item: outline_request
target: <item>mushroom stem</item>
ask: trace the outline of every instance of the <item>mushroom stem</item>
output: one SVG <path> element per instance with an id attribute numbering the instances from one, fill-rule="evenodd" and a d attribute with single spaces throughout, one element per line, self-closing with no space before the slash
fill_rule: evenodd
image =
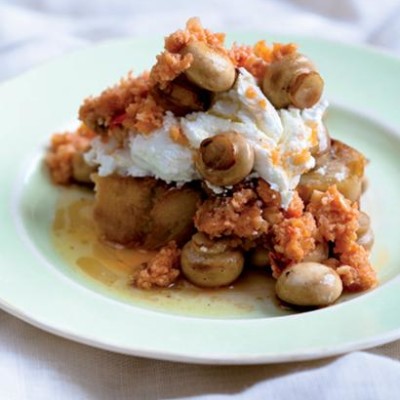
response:
<path id="1" fill-rule="evenodd" d="M 227 170 L 235 164 L 236 160 L 236 150 L 234 144 L 230 139 L 229 135 L 218 135 L 217 137 L 205 139 L 200 145 L 202 159 L 206 167 L 212 169 L 219 171 Z"/>
<path id="2" fill-rule="evenodd" d="M 322 78 L 308 58 L 298 53 L 293 53 L 285 55 L 281 58 L 274 61 L 268 66 L 263 80 L 262 89 L 264 93 L 276 108 L 284 108 L 292 105 L 301 109 L 311 107 L 318 102 L 322 94 L 324 83 Z"/>
<path id="3" fill-rule="evenodd" d="M 226 132 L 204 140 L 200 146 L 198 157 L 196 161 L 198 171 L 204 178 L 212 184 L 219 186 L 228 186 L 236 184 L 243 180 L 251 171 L 254 165 L 254 151 L 247 141 L 240 135 L 234 132 Z"/>

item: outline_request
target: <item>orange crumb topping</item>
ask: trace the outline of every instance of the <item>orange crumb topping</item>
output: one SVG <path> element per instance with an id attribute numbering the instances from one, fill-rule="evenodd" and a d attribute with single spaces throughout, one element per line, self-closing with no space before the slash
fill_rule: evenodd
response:
<path id="1" fill-rule="evenodd" d="M 288 208 L 285 212 L 285 217 L 290 217 L 288 218 L 295 217 L 299 217 L 303 214 L 304 208 L 304 203 L 297 191 L 293 191 L 293 197 L 290 203 Z"/>
<path id="2" fill-rule="evenodd" d="M 318 124 L 314 121 L 308 121 L 307 120 L 306 125 L 311 128 L 312 131 L 311 132 L 310 143 L 312 147 L 317 146 L 319 141 L 318 140 Z"/>
<path id="3" fill-rule="evenodd" d="M 310 203 L 307 207 L 307 211 L 310 211 L 316 219 L 319 231 L 325 240 L 334 242 L 334 252 L 336 253 L 343 267 L 339 267 L 337 271 L 342 278 L 343 283 L 346 289 L 350 291 L 361 291 L 374 287 L 377 283 L 376 275 L 368 259 L 368 253 L 362 246 L 357 243 L 357 231 L 359 227 L 359 211 L 357 202 L 352 203 L 342 195 L 335 185 L 328 188 L 326 192 L 312 197 Z"/>
<path id="4" fill-rule="evenodd" d="M 165 49 L 171 53 L 179 53 L 183 48 L 186 45 L 190 42 L 203 42 L 214 49 L 227 53 L 227 51 L 224 46 L 225 34 L 221 33 L 214 33 L 207 29 L 204 29 L 198 17 L 195 17 L 188 19 L 185 30 L 178 30 L 165 38 Z"/>
<path id="5" fill-rule="evenodd" d="M 188 21 L 184 30 L 178 30 L 165 38 L 165 51 L 157 56 L 157 61 L 151 71 L 151 80 L 154 85 L 158 84 L 162 90 L 167 84 L 189 68 L 193 60 L 191 53 L 183 56 L 179 53 L 189 42 L 201 42 L 205 43 L 212 48 L 227 55 L 227 51 L 224 46 L 225 35 L 221 33 L 215 33 L 203 28 L 198 18 L 190 18 Z"/>
<path id="6" fill-rule="evenodd" d="M 271 151 L 271 160 L 273 165 L 276 166 L 280 164 L 281 156 L 280 158 L 280 153 L 279 149 L 276 148 Z"/>
<path id="7" fill-rule="evenodd" d="M 273 57 L 273 49 L 266 44 L 265 40 L 260 40 L 254 45 L 253 49 L 255 56 L 260 58 L 266 62 L 269 63 L 272 61 Z"/>
<path id="8" fill-rule="evenodd" d="M 169 83 L 189 68 L 194 58 L 191 54 L 182 55 L 179 53 L 185 45 L 192 41 L 203 42 L 215 50 L 228 55 L 228 51 L 224 46 L 225 35 L 221 33 L 215 33 L 203 28 L 198 18 L 192 18 L 188 20 L 185 30 L 179 30 L 165 38 L 165 51 L 158 55 L 155 64 L 150 73 L 146 72 L 134 78 L 131 73 L 117 85 L 102 92 L 100 96 L 86 99 L 80 109 L 79 118 L 97 133 L 118 137 L 131 130 L 146 134 L 158 129 L 162 124 L 163 117 L 166 110 L 164 105 L 157 101 L 157 89 L 164 90 Z"/>
<path id="9" fill-rule="evenodd" d="M 188 146 L 189 144 L 189 142 L 187 138 L 184 134 L 180 126 L 174 125 L 173 127 L 172 125 L 169 131 L 169 135 L 170 137 L 174 142 L 183 146 Z"/>
<path id="10" fill-rule="evenodd" d="M 293 43 L 284 44 L 280 43 L 275 43 L 273 44 L 272 53 L 272 61 L 278 60 L 285 56 L 289 54 L 295 53 L 297 50 L 297 45 Z"/>
<path id="11" fill-rule="evenodd" d="M 267 232 L 269 225 L 262 215 L 261 203 L 257 201 L 256 193 L 251 189 L 242 189 L 233 193 L 232 196 L 222 197 L 212 196 L 202 203 L 197 210 L 194 219 L 195 225 L 198 231 L 205 233 L 212 238 L 216 238 L 224 236 L 232 236 L 236 238 L 249 239 L 254 240 Z"/>
<path id="12" fill-rule="evenodd" d="M 261 108 L 265 109 L 267 108 L 267 104 L 268 104 L 266 100 L 267 99 L 260 99 L 258 103 L 258 104 Z"/>
<path id="13" fill-rule="evenodd" d="M 311 157 L 311 156 L 310 152 L 306 149 L 305 149 L 300 152 L 296 154 L 295 153 L 292 157 L 293 164 L 298 165 L 300 165 L 306 163 Z"/>
<path id="14" fill-rule="evenodd" d="M 181 51 L 189 42 L 202 42 L 214 50 L 229 56 L 236 67 L 245 67 L 259 82 L 263 78 L 267 65 L 274 60 L 297 50 L 294 44 L 275 44 L 271 47 L 267 45 L 265 41 L 259 41 L 253 46 L 241 46 L 235 45 L 229 50 L 224 47 L 225 34 L 219 33 L 214 33 L 202 26 L 199 18 L 190 18 L 186 24 L 185 29 L 178 30 L 165 38 L 165 50 L 157 56 L 155 64 L 150 73 L 146 72 L 136 77 L 130 74 L 117 85 L 104 91 L 100 96 L 86 99 L 79 112 L 79 117 L 86 125 L 97 133 L 110 135 L 119 138 L 131 130 L 146 134 L 158 129 L 162 124 L 164 114 L 168 105 L 161 102 L 156 91 L 165 89 L 168 84 L 190 68 L 193 58 L 191 54 L 181 55 Z M 256 92 L 251 88 L 246 91 L 246 96 L 250 99 L 256 98 Z M 268 103 L 264 100 L 260 100 L 260 106 L 266 108 Z"/>
<path id="15" fill-rule="evenodd" d="M 286 55 L 297 51 L 297 46 L 292 43 L 287 44 L 275 43 L 271 47 L 263 40 L 257 42 L 254 46 L 240 45 L 234 44 L 230 50 L 229 55 L 237 68 L 243 67 L 255 77 L 259 81 L 263 80 L 267 66 L 272 62 L 281 58 Z"/>
<path id="16" fill-rule="evenodd" d="M 254 48 L 250 46 L 244 45 L 240 45 L 234 44 L 230 50 L 229 55 L 231 59 L 234 63 L 236 67 L 240 68 L 244 68 L 250 73 L 259 81 L 261 81 L 265 73 L 265 70 L 267 66 L 267 62 L 258 56 L 254 52 Z"/>
<path id="17" fill-rule="evenodd" d="M 45 161 L 49 169 L 51 177 L 54 183 L 61 184 L 69 184 L 73 179 L 73 158 L 76 153 L 84 153 L 89 147 L 91 139 L 95 136 L 95 133 L 82 123 L 76 132 L 57 133 L 52 136 L 50 146 L 46 155 Z"/>
<path id="18" fill-rule="evenodd" d="M 253 46 L 241 46 L 235 45 L 229 50 L 224 47 L 225 34 L 219 33 L 214 33 L 202 26 L 199 18 L 192 18 L 187 21 L 185 29 L 178 30 L 165 38 L 164 51 L 157 56 L 155 64 L 150 73 L 146 72 L 136 77 L 130 74 L 117 85 L 104 91 L 100 96 L 86 99 L 79 112 L 80 119 L 90 128 L 101 135 L 105 134 L 119 138 L 131 130 L 146 134 L 158 129 L 162 124 L 163 118 L 168 104 L 162 102 L 158 91 L 163 90 L 175 79 L 187 70 L 193 62 L 192 54 L 181 55 L 181 50 L 191 42 L 202 42 L 214 50 L 229 56 L 236 67 L 245 67 L 259 82 L 263 78 L 267 65 L 274 60 L 297 50 L 294 44 L 275 44 L 269 47 L 265 41 L 259 41 Z M 251 88 L 246 91 L 246 96 L 250 99 L 256 98 L 256 92 Z M 261 107 L 266 108 L 268 103 L 264 99 L 259 101 Z"/>
<path id="19" fill-rule="evenodd" d="M 239 45 L 236 43 L 234 43 L 229 51 L 229 56 L 234 63 L 236 67 L 245 67 L 247 62 L 250 57 L 255 57 L 255 55 L 252 47 L 248 45 Z"/>
<path id="20" fill-rule="evenodd" d="M 152 88 L 150 81 L 148 72 L 145 72 L 135 78 L 130 72 L 127 77 L 122 79 L 116 86 L 109 88 L 102 92 L 100 96 L 87 98 L 84 102 L 79 111 L 79 118 L 90 128 L 98 133 L 102 133 L 114 136 L 120 133 L 122 127 L 126 130 L 133 129 L 143 133 L 148 133 L 158 128 L 162 125 L 164 110 L 155 100 L 151 92 Z"/>
<path id="21" fill-rule="evenodd" d="M 138 272 L 133 281 L 133 285 L 139 288 L 144 289 L 169 287 L 175 282 L 180 274 L 179 266 L 181 250 L 177 246 L 175 242 L 170 242 L 169 244 L 161 248 L 159 251 L 147 264 L 143 265 L 143 269 Z"/>
<path id="22" fill-rule="evenodd" d="M 267 182 L 260 178 L 261 179 L 258 179 L 256 191 L 258 195 L 262 200 L 265 205 L 269 207 L 275 207 L 279 208 L 281 203 L 281 198 L 280 193 L 273 190 Z"/>
<path id="23" fill-rule="evenodd" d="M 252 87 L 248 87 L 245 92 L 245 96 L 249 99 L 254 99 L 257 95 L 257 94 L 254 88 Z"/>
<path id="24" fill-rule="evenodd" d="M 177 77 L 183 72 L 189 68 L 193 60 L 193 56 L 190 54 L 186 54 L 184 57 L 180 54 L 176 54 L 168 52 L 163 52 L 157 56 L 157 62 L 153 67 L 150 74 L 152 85 L 157 85 L 158 84 L 161 89 L 164 89 L 170 81 L 174 80 Z"/>
<path id="25" fill-rule="evenodd" d="M 164 110 L 155 100 L 152 96 L 148 96 L 142 100 L 135 103 L 130 104 L 126 110 L 127 117 L 126 118 L 122 125 L 128 129 L 132 129 L 136 131 L 144 134 L 148 134 L 162 126 L 163 118 L 164 114 Z"/>
<path id="26" fill-rule="evenodd" d="M 278 224 L 274 225 L 273 230 L 275 242 L 274 250 L 285 258 L 295 263 L 300 261 L 308 254 L 315 249 L 315 238 L 317 233 L 317 229 L 315 221 L 311 213 L 307 212 L 298 217 L 287 218 Z"/>

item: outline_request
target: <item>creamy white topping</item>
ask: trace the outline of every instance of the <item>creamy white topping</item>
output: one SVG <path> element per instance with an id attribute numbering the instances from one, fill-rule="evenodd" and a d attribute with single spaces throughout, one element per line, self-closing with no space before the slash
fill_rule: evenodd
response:
<path id="1" fill-rule="evenodd" d="M 136 134 L 132 133 L 121 148 L 116 141 L 111 138 L 106 144 L 99 138 L 95 138 L 92 142 L 92 149 L 84 156 L 88 163 L 100 166 L 98 172 L 100 176 L 106 176 L 115 173 L 124 176 L 131 176 L 138 177 L 153 176 L 168 182 L 174 182 L 183 183 L 201 178 L 195 167 L 193 161 L 193 154 L 191 150 L 173 141 L 170 137 L 169 133 L 172 126 L 179 126 L 179 121 L 174 117 L 172 113 L 167 112 L 162 127 L 148 135 Z"/>
<path id="2" fill-rule="evenodd" d="M 244 69 L 240 69 L 236 83 L 231 90 L 216 95 L 213 106 L 206 112 L 198 112 L 179 118 L 168 112 L 165 117 L 162 127 L 148 135 L 131 132 L 123 147 L 118 147 L 116 141 L 110 140 L 106 143 L 97 138 L 92 141 L 92 149 L 85 155 L 88 163 L 100 165 L 99 174 L 103 176 L 115 173 L 122 175 L 139 177 L 152 176 L 168 182 L 184 183 L 201 178 L 193 163 L 193 154 L 204 139 L 228 131 L 234 131 L 245 137 L 254 149 L 255 161 L 253 173 L 267 181 L 273 189 L 281 193 L 282 207 L 287 208 L 302 174 L 314 167 L 315 160 L 309 151 L 317 145 L 322 149 L 328 145 L 326 132 L 322 120 L 327 105 L 327 101 L 321 101 L 311 109 L 300 110 L 292 107 L 277 111 L 258 87 L 253 76 Z M 187 146 L 176 143 L 170 136 L 171 127 L 180 127 L 189 143 Z M 217 193 L 223 192 L 224 188 L 208 185 Z"/>

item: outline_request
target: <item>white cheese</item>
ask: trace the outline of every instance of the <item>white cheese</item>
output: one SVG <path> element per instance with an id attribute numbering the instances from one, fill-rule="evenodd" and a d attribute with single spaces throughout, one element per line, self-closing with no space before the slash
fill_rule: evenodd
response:
<path id="1" fill-rule="evenodd" d="M 194 165 L 193 156 L 203 140 L 227 131 L 234 131 L 246 138 L 255 151 L 255 162 L 252 175 L 261 177 L 269 183 L 273 189 L 280 193 L 283 207 L 287 208 L 302 174 L 314 167 L 315 161 L 310 152 L 313 145 L 313 130 L 317 129 L 317 136 L 320 149 L 326 147 L 328 143 L 322 118 L 327 106 L 327 101 L 321 101 L 311 109 L 301 110 L 291 107 L 286 110 L 276 110 L 257 85 L 253 76 L 244 69 L 240 69 L 235 85 L 231 90 L 216 95 L 212 107 L 206 112 L 196 112 L 180 118 L 175 117 L 172 113 L 167 112 L 161 128 L 146 135 L 132 131 L 121 149 L 113 139 L 104 144 L 98 137 L 92 141 L 92 148 L 86 155 L 86 159 L 90 164 L 99 165 L 99 174 L 104 176 L 115 173 L 125 176 L 143 177 L 152 176 L 166 181 L 180 184 L 201 178 Z M 170 129 L 174 126 L 179 127 L 189 142 L 187 146 L 176 143 L 170 138 Z M 222 193 L 227 189 L 207 184 L 217 193 Z"/>

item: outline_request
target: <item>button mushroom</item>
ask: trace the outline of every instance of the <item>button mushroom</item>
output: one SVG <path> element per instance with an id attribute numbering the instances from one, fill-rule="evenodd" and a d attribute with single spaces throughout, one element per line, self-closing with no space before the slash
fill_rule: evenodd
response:
<path id="1" fill-rule="evenodd" d="M 357 233 L 357 243 L 362 246 L 367 250 L 370 251 L 374 243 L 374 234 L 371 225 L 369 216 L 364 212 L 360 211 L 358 220 L 359 224 L 359 227 L 356 233 Z"/>
<path id="2" fill-rule="evenodd" d="M 298 53 L 290 53 L 274 61 L 267 67 L 265 75 L 263 79 L 262 90 L 275 107 L 280 108 L 284 108 L 290 105 L 303 109 L 311 107 L 318 102 L 322 94 L 324 84 L 323 80 L 311 62 L 304 56 Z"/>
<path id="3" fill-rule="evenodd" d="M 201 143 L 198 156 L 196 160 L 196 165 L 199 172 L 205 180 L 216 186 L 228 186 L 236 184 L 243 180 L 251 171 L 254 165 L 254 151 L 247 141 L 240 135 L 234 132 L 226 132 L 204 140 Z"/>
<path id="4" fill-rule="evenodd" d="M 213 49 L 205 43 L 201 42 L 191 42 L 186 45 L 181 52 L 183 55 L 190 54 L 193 56 L 193 60 L 190 66 L 185 72 L 185 74 L 190 81 L 202 88 L 214 92 L 219 92 L 229 90 L 234 84 L 236 77 L 236 71 L 234 65 L 227 55 L 224 54 Z"/>
<path id="5" fill-rule="evenodd" d="M 254 267 L 260 269 L 264 269 L 270 266 L 270 257 L 269 259 L 270 250 L 264 247 L 259 246 L 249 252 L 249 264 Z"/>
<path id="6" fill-rule="evenodd" d="M 357 242 L 358 244 L 362 246 L 368 251 L 369 251 L 372 249 L 374 242 L 374 234 L 372 230 L 373 229 L 368 229 L 367 232 L 364 233 L 358 237 Z"/>
<path id="7" fill-rule="evenodd" d="M 336 271 L 329 267 L 319 263 L 311 262 L 304 262 L 293 265 L 284 270 L 278 279 L 276 285 L 276 294 L 282 300 L 288 303 L 298 306 L 310 306 L 317 307 L 328 306 L 337 300 L 341 295 L 343 288 L 342 282 Z"/>
<path id="8" fill-rule="evenodd" d="M 370 229 L 370 217 L 364 212 L 360 211 L 358 219 L 359 227 L 357 231 L 357 236 L 360 237 L 367 233 Z"/>
<path id="9" fill-rule="evenodd" d="M 211 100 L 211 93 L 194 85 L 190 82 L 182 75 L 168 84 L 165 88 L 161 89 L 156 85 L 153 89 L 153 95 L 159 104 L 167 110 L 171 111 L 178 116 L 183 116 L 191 112 L 198 111 L 204 111 L 209 107 Z"/>
<path id="10" fill-rule="evenodd" d="M 213 241 L 209 239 L 201 233 L 197 233 L 192 238 L 182 249 L 181 260 L 181 266 L 183 274 L 189 281 L 198 286 L 211 288 L 225 286 L 230 284 L 236 280 L 242 271 L 244 263 L 244 258 L 242 252 L 238 250 L 230 248 L 224 241 Z"/>
<path id="11" fill-rule="evenodd" d="M 303 262 L 315 262 L 319 263 L 328 259 L 329 255 L 329 248 L 327 242 L 318 242 L 315 247 L 315 249 L 311 252 L 305 257 L 304 256 Z"/>
<path id="12" fill-rule="evenodd" d="M 329 152 L 320 156 L 316 160 L 316 167 L 312 170 L 302 175 L 297 190 L 303 201 L 307 203 L 315 191 L 325 192 L 331 185 L 336 185 L 338 190 L 348 199 L 352 201 L 359 201 L 361 194 L 361 189 L 366 160 L 364 156 L 356 150 L 349 146 L 337 140 L 332 140 L 331 144 L 331 148 Z"/>
<path id="13" fill-rule="evenodd" d="M 365 175 L 362 180 L 362 189 L 361 187 L 362 194 L 366 192 L 369 186 L 369 181 L 367 177 Z"/>

